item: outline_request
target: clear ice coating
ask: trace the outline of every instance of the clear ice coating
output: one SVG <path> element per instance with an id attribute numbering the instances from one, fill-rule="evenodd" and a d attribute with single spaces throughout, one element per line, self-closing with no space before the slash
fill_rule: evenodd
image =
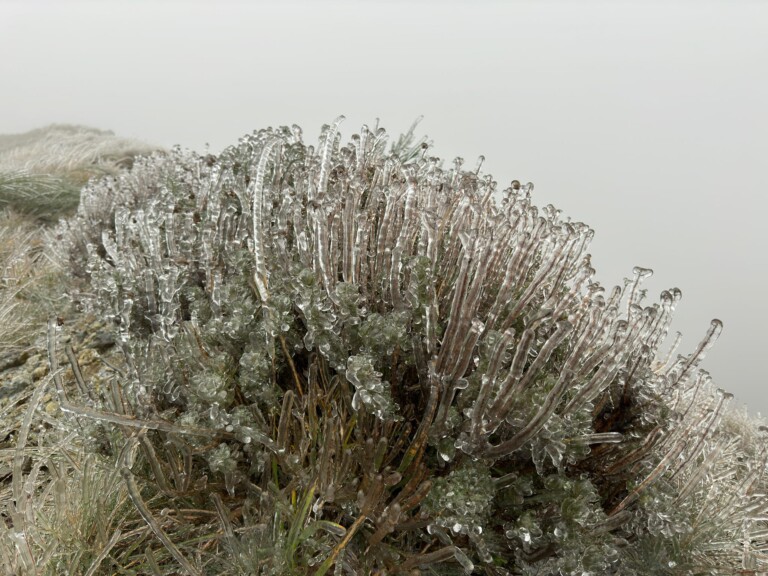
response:
<path id="1" fill-rule="evenodd" d="M 650 573 L 674 566 L 706 564 L 706 554 L 670 559 L 682 549 L 674 540 L 699 512 L 720 523 L 718 534 L 739 534 L 743 545 L 730 547 L 725 536 L 701 537 L 730 567 L 752 565 L 765 550 L 764 448 L 742 457 L 743 446 L 723 432 L 729 396 L 716 392 L 700 363 L 723 329 L 717 319 L 692 354 L 676 356 L 680 338 L 662 351 L 681 292 L 670 287 L 653 303 L 642 286 L 653 271 L 637 266 L 623 285 L 605 288 L 596 282 L 588 248 L 594 231 L 550 206 L 532 205 L 532 185 L 515 181 L 502 192 L 482 170 L 483 158 L 469 171 L 460 157 L 445 165 L 410 133 L 389 147 L 384 129 L 364 127 L 342 145 L 339 120 L 324 127 L 317 147 L 304 145 L 299 127 L 260 130 L 213 158 L 179 150 L 141 160 L 117 182 L 93 182 L 85 188 L 77 218 L 64 226 L 74 272 L 90 284 L 78 297 L 114 322 L 127 366 L 109 411 L 63 404 L 65 412 L 134 430 L 141 427 L 187 438 L 194 434 L 206 474 L 186 471 L 189 485 L 219 486 L 232 497 L 251 490 L 264 495 L 263 508 L 307 514 L 288 534 L 272 514 L 259 519 L 282 545 L 337 573 L 366 574 L 382 571 L 396 554 L 410 569 L 449 561 L 468 574 L 480 566 L 490 574 L 506 561 L 513 573 Z M 429 551 L 391 551 L 411 538 Z M 633 565 L 630 558 L 653 558 L 655 565 Z M 293 558 L 273 570 L 296 571 Z"/>
<path id="2" fill-rule="evenodd" d="M 393 413 L 395 408 L 388 388 L 381 379 L 382 374 L 374 370 L 372 358 L 364 355 L 358 355 L 347 358 L 346 377 L 349 382 L 353 384 L 356 390 L 352 399 L 352 406 L 356 411 L 365 408 L 370 410 L 380 418 L 395 417 Z"/>

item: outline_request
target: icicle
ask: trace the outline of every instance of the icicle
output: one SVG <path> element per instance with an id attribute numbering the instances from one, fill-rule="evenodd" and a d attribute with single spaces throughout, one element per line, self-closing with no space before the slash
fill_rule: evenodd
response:
<path id="1" fill-rule="evenodd" d="M 679 490 L 678 495 L 673 504 L 678 504 L 687 499 L 712 465 L 719 457 L 725 447 L 725 442 L 719 442 L 706 456 L 704 460 L 690 476 L 686 481 L 682 488 Z"/>
<path id="2" fill-rule="evenodd" d="M 519 449 L 537 433 L 551 417 L 561 400 L 563 395 L 570 385 L 573 377 L 573 372 L 562 372 L 558 380 L 548 394 L 544 402 L 534 417 L 514 437 L 495 446 L 489 445 L 480 453 L 484 456 L 491 457 L 500 457 L 511 453 Z"/>
<path id="3" fill-rule="evenodd" d="M 499 338 L 492 353 L 488 368 L 481 379 L 481 387 L 474 405 L 472 414 L 471 437 L 471 443 L 476 444 L 483 430 L 484 420 L 487 420 L 486 406 L 495 383 L 501 361 L 515 335 L 514 329 L 510 328 L 505 331 Z"/>
<path id="4" fill-rule="evenodd" d="M 278 140 L 274 139 L 268 142 L 263 149 L 257 167 L 256 175 L 251 184 L 253 190 L 250 194 L 252 201 L 253 239 L 253 249 L 255 264 L 254 278 L 262 303 L 266 304 L 268 300 L 268 276 L 265 263 L 264 228 L 265 211 L 264 184 L 266 173 L 266 167 L 272 151 Z"/>
<path id="5" fill-rule="evenodd" d="M 684 440 L 680 440 L 662 459 L 647 477 L 627 496 L 607 514 L 609 517 L 618 513 L 637 500 L 641 493 L 658 480 L 681 453 L 685 447 L 686 443 Z"/>
<path id="6" fill-rule="evenodd" d="M 378 227 L 375 231 L 376 251 L 373 268 L 371 271 L 372 277 L 378 278 L 380 283 L 382 278 L 386 278 L 388 271 L 385 265 L 387 261 L 387 256 L 390 251 L 387 246 L 388 237 L 395 218 L 395 207 L 396 201 L 394 197 L 394 193 L 390 192 L 387 196 L 384 208 L 384 212 Z M 379 289 L 379 285 L 371 288 Z"/>
<path id="7" fill-rule="evenodd" d="M 444 374 L 447 372 L 446 365 L 450 357 L 450 351 L 455 347 L 453 343 L 458 336 L 459 329 L 464 323 L 460 313 L 468 279 L 470 256 L 465 252 L 462 258 L 458 276 L 454 285 L 454 290 L 450 313 L 448 317 L 448 324 L 445 331 L 441 348 L 437 361 L 437 369 L 439 373 Z"/>
<path id="8" fill-rule="evenodd" d="M 342 272 L 344 281 L 350 283 L 357 283 L 357 276 L 355 252 L 356 244 L 356 227 L 358 215 L 358 210 L 359 195 L 355 192 L 344 199 L 344 205 L 342 213 L 342 236 L 341 240 L 342 250 Z"/>
<path id="9" fill-rule="evenodd" d="M 661 426 L 657 426 L 647 434 L 645 439 L 642 445 L 615 462 L 610 467 L 605 470 L 605 475 L 611 475 L 620 473 L 629 468 L 629 466 L 640 460 L 654 448 L 663 436 L 664 432 Z"/>
<path id="10" fill-rule="evenodd" d="M 548 338 L 525 374 L 512 391 L 513 394 L 517 394 L 523 391 L 528 387 L 535 377 L 547 363 L 551 355 L 555 350 L 571 332 L 573 327 L 571 323 L 565 320 L 557 323 L 555 332 Z"/>
<path id="11" fill-rule="evenodd" d="M 596 337 L 601 327 L 601 322 L 603 314 L 603 309 L 595 303 L 591 303 L 590 312 L 587 321 L 566 360 L 564 366 L 565 369 L 576 370 L 579 363 L 583 361 L 586 350 L 591 341 Z"/>
<path id="12" fill-rule="evenodd" d="M 339 125 L 345 120 L 345 116 L 341 115 L 333 121 L 325 136 L 325 140 L 322 146 L 320 161 L 320 171 L 318 181 L 317 192 L 318 196 L 317 199 L 320 200 L 326 195 L 331 158 L 331 151 L 334 145 L 338 131 Z"/>
<path id="13" fill-rule="evenodd" d="M 588 445 L 605 443 L 610 444 L 616 444 L 621 443 L 624 439 L 623 433 L 615 432 L 606 432 L 602 433 L 594 433 L 585 435 L 568 440 L 571 442 Z"/>
<path id="14" fill-rule="evenodd" d="M 392 299 L 393 305 L 396 309 L 400 307 L 401 303 L 399 280 L 401 272 L 401 259 L 403 254 L 407 251 L 408 245 L 412 240 L 412 231 L 414 227 L 415 215 L 417 204 L 417 195 L 412 182 L 410 182 L 405 194 L 403 218 L 399 234 L 392 250 L 392 254 L 389 275 L 390 273 L 390 294 Z"/>
<path id="15" fill-rule="evenodd" d="M 684 380 L 691 369 L 696 367 L 704 358 L 707 351 L 712 347 L 722 331 L 723 323 L 718 319 L 713 319 L 707 332 L 704 338 L 699 344 L 697 348 L 688 358 L 681 367 L 679 374 L 673 380 L 672 385 L 680 382 Z"/>
<path id="16" fill-rule="evenodd" d="M 631 282 L 631 288 L 627 300 L 627 316 L 629 316 L 630 307 L 636 304 L 637 294 L 637 289 L 642 282 L 653 275 L 653 271 L 652 269 L 635 266 L 633 269 L 633 274 L 634 276 Z"/>
<path id="17" fill-rule="evenodd" d="M 713 431 L 720 421 L 723 408 L 729 400 L 733 398 L 733 394 L 726 392 L 722 390 L 718 390 L 720 398 L 716 407 L 705 429 L 701 434 L 695 447 L 690 452 L 685 459 L 673 472 L 669 477 L 674 478 L 680 471 L 692 462 L 695 462 L 700 452 L 704 447 L 704 443 L 710 436 Z"/>
<path id="18" fill-rule="evenodd" d="M 553 249 L 537 272 L 535 277 L 527 287 L 524 292 L 520 297 L 502 326 L 505 328 L 509 327 L 527 305 L 542 285 L 554 275 L 557 278 L 568 263 L 567 254 L 570 249 L 571 238 L 567 237 Z"/>
<path id="19" fill-rule="evenodd" d="M 656 350 L 662 341 L 666 338 L 672 319 L 676 303 L 682 295 L 678 289 L 673 289 L 670 291 L 663 291 L 660 296 L 661 312 L 658 316 L 656 323 L 651 334 L 648 339 L 648 344 L 652 349 Z"/>
<path id="20" fill-rule="evenodd" d="M 566 415 L 571 414 L 585 403 L 589 402 L 597 396 L 604 386 L 610 382 L 616 374 L 623 360 L 623 355 L 617 354 L 617 357 L 603 363 L 593 377 L 584 385 L 577 392 L 563 410 L 562 415 Z"/>
<path id="21" fill-rule="evenodd" d="M 671 360 L 672 356 L 679 346 L 682 339 L 682 334 L 678 331 L 673 342 L 670 347 L 665 357 L 664 357 L 658 362 L 657 367 L 658 368 L 654 371 L 658 374 L 664 374 L 668 373 L 671 368 Z"/>
<path id="22" fill-rule="evenodd" d="M 331 250 L 329 246 L 329 234 L 328 225 L 322 215 L 318 215 L 316 209 L 314 217 L 315 227 L 314 233 L 315 241 L 315 257 L 314 259 L 315 269 L 319 271 L 326 292 L 330 300 L 336 304 L 335 289 L 336 284 L 334 276 L 334 269 L 331 264 L 330 259 Z"/>
<path id="23" fill-rule="evenodd" d="M 496 427 L 506 416 L 506 414 L 515 398 L 511 391 L 517 388 L 517 384 L 522 376 L 524 368 L 534 340 L 535 334 L 534 330 L 528 328 L 523 333 L 517 345 L 507 377 L 501 384 L 495 398 L 488 411 L 491 429 Z"/>

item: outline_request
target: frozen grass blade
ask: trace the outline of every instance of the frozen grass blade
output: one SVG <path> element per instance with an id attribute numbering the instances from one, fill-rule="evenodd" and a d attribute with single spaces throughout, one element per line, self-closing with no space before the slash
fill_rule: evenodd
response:
<path id="1" fill-rule="evenodd" d="M 201 572 L 196 569 L 192 565 L 168 536 L 153 516 L 142 499 L 140 492 L 137 486 L 133 475 L 127 466 L 122 466 L 120 471 L 125 481 L 131 499 L 141 516 L 170 553 L 187 573 L 192 576 L 203 576 Z"/>

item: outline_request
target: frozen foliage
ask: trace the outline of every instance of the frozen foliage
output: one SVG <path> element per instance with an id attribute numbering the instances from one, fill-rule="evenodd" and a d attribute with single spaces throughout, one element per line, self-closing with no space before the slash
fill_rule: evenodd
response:
<path id="1" fill-rule="evenodd" d="M 539 209 L 531 203 L 532 185 L 515 182 L 499 195 L 493 178 L 456 160 L 447 168 L 410 134 L 388 149 L 386 132 L 365 127 L 341 146 L 337 123 L 324 127 L 317 148 L 303 144 L 299 127 L 262 130 L 245 137 L 217 157 L 176 150 L 138 160 L 131 171 L 87 185 L 76 217 L 59 229 L 74 276 L 72 298 L 113 322 L 124 359 L 110 387 L 73 394 L 53 361 L 52 372 L 63 416 L 85 446 L 98 442 L 98 453 L 123 479 L 114 507 L 129 499 L 146 531 L 99 533 L 104 555 L 92 557 L 95 574 L 104 561 L 128 574 L 403 574 L 758 574 L 768 569 L 765 482 L 766 453 L 753 424 L 721 426 L 729 394 L 714 389 L 700 363 L 722 328 L 716 319 L 696 350 L 683 356 L 661 349 L 681 292 L 673 288 L 646 304 L 642 282 L 652 271 L 637 267 L 623 285 L 607 290 L 595 283 L 587 249 L 593 231 L 549 206 Z M 22 554 L 15 566 L 24 574 L 45 551 L 21 502 L 23 474 L 19 468 L 18 499 L 8 536 Z M 50 325 L 51 358 L 55 360 L 56 326 Z"/>
<path id="2" fill-rule="evenodd" d="M 67 215 L 72 215 L 77 207 L 80 187 L 91 177 L 117 172 L 131 165 L 136 154 L 150 152 L 152 148 L 142 143 L 117 137 L 113 133 L 80 126 L 53 125 L 18 135 L 0 135 L 0 367 L 8 360 L 3 357 L 27 346 L 38 337 L 48 315 L 62 312 L 62 270 L 54 266 L 45 248 L 45 236 L 50 231 L 39 226 L 42 222 L 54 222 Z"/>
<path id="3" fill-rule="evenodd" d="M 130 166 L 137 153 L 147 153 L 152 151 L 153 147 L 141 142 L 115 136 L 114 132 L 74 125 L 54 124 L 22 134 L 0 134 L 0 172 L 11 172 L 19 170 L 35 174 L 56 175 L 75 178 L 79 172 L 87 178 L 95 171 L 112 172 L 121 166 Z"/>
<path id="4" fill-rule="evenodd" d="M 57 303 L 51 301 L 63 297 L 53 267 L 44 255 L 44 244 L 37 227 L 26 219 L 7 211 L 0 211 L 0 327 L 0 358 L 17 350 L 24 349 L 39 332 L 48 314 L 55 310 Z"/>
<path id="5" fill-rule="evenodd" d="M 150 153 L 154 148 L 137 141 L 116 137 L 114 133 L 81 126 L 63 125 L 52 125 L 23 134 L 0 135 L 0 209 L 9 207 L 18 212 L 31 215 L 41 220 L 54 220 L 59 217 L 74 212 L 77 206 L 79 189 L 94 175 L 115 174 L 122 168 L 131 166 L 135 155 Z"/>

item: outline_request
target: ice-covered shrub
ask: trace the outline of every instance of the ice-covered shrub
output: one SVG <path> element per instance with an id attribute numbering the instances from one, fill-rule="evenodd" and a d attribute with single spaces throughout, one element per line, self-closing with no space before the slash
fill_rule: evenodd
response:
<path id="1" fill-rule="evenodd" d="M 696 350 L 686 356 L 660 351 L 681 293 L 673 288 L 648 304 L 641 283 L 651 272 L 638 267 L 624 285 L 607 290 L 595 283 L 587 248 L 593 232 L 550 206 L 540 209 L 531 204 L 531 186 L 514 182 L 500 194 L 492 177 L 456 159 L 447 169 L 425 143 L 402 140 L 388 150 L 386 132 L 364 128 L 342 147 L 336 125 L 324 127 L 318 147 L 304 145 L 298 127 L 263 130 L 245 137 L 216 157 L 177 150 L 137 161 L 131 172 L 91 183 L 83 191 L 78 215 L 61 230 L 77 280 L 72 297 L 113 322 L 126 363 L 110 389 L 91 402 L 69 398 L 59 382 L 60 405 L 71 418 L 92 422 L 89 434 L 115 429 L 122 440 L 105 449 L 124 477 L 130 497 L 158 540 L 130 569 L 156 574 L 183 569 L 192 574 L 476 574 L 663 574 L 765 569 L 764 449 L 743 459 L 733 436 L 717 431 L 729 395 L 714 391 L 699 363 L 722 329 L 716 320 Z M 160 520 L 167 509 L 204 510 L 181 537 L 174 538 L 174 524 Z M 135 481 L 156 483 L 166 497 L 163 509 L 145 502 Z"/>

